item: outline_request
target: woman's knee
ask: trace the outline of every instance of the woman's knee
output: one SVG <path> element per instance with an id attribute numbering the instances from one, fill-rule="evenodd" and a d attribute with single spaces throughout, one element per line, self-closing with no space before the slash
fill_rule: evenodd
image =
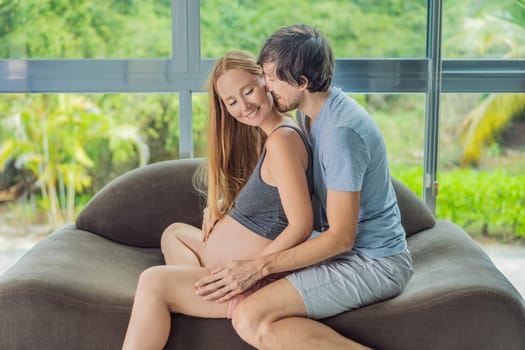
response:
<path id="1" fill-rule="evenodd" d="M 184 226 L 184 224 L 180 223 L 176 222 L 178 223 L 173 223 L 168 226 L 163 232 L 161 236 L 161 250 L 164 254 L 166 249 L 174 239 L 178 239 L 178 234 L 180 233 Z"/>
<path id="2" fill-rule="evenodd" d="M 136 294 L 152 294 L 157 293 L 162 290 L 162 286 L 161 286 L 163 279 L 159 266 L 154 266 L 145 270 L 140 274 L 137 286 Z"/>

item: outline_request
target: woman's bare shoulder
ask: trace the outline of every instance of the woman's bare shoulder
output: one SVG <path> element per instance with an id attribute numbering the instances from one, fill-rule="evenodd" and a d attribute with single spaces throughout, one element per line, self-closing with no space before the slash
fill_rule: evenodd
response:
<path id="1" fill-rule="evenodd" d="M 300 146 L 304 147 L 303 141 L 299 133 L 299 129 L 294 125 L 285 124 L 280 126 L 273 131 L 268 138 L 266 142 L 266 147 L 287 147 Z"/>

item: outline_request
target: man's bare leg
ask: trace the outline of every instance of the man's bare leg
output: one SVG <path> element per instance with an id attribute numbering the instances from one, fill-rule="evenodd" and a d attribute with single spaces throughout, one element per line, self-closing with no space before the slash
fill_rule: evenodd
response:
<path id="1" fill-rule="evenodd" d="M 297 349 L 301 350 L 314 349 L 353 349 L 360 350 L 369 348 L 342 336 L 324 324 L 307 318 L 305 305 L 300 294 L 287 279 L 281 279 L 261 289 L 240 303 L 233 315 L 233 326 L 241 338 L 258 349 Z"/>

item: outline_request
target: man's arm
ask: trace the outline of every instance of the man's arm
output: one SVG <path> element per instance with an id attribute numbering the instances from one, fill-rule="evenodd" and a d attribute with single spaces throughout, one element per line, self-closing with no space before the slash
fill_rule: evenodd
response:
<path id="1" fill-rule="evenodd" d="M 250 260 L 235 261 L 223 268 L 216 269 L 209 277 L 196 282 L 196 292 L 207 300 L 216 300 L 220 302 L 224 302 L 241 293 L 253 285 L 259 280 L 271 274 L 299 269 L 325 260 L 352 248 L 355 240 L 360 199 L 360 192 L 351 192 L 328 190 L 327 197 L 327 217 L 329 225 L 329 229 L 318 236 L 289 249 Z"/>

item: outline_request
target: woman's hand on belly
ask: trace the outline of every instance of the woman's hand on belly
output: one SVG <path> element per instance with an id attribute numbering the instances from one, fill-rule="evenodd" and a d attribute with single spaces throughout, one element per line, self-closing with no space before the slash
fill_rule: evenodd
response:
<path id="1" fill-rule="evenodd" d="M 206 242 L 203 255 L 203 264 L 207 267 L 215 267 L 224 266 L 232 260 L 241 260 L 250 259 L 254 257 L 266 247 L 272 241 L 253 232 L 242 225 L 227 215 L 218 221 L 213 229 L 213 233 L 211 234 Z"/>

